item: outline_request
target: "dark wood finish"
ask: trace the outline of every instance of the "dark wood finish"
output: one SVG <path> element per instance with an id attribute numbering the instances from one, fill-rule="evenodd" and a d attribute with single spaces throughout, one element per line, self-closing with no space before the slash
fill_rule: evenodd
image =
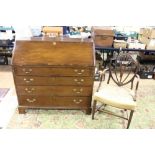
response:
<path id="1" fill-rule="evenodd" d="M 94 64 L 92 51 L 93 53 L 93 43 L 91 42 L 86 41 L 78 42 L 74 42 L 73 40 L 69 42 L 65 41 L 58 41 L 50 40 L 52 41 L 41 40 L 43 41 L 27 40 L 20 41 L 16 40 L 16 46 L 13 60 L 13 64 L 21 66 L 22 65 L 41 65 L 43 68 L 44 64 L 45 66 L 49 65 L 56 66 L 67 66 L 71 67 L 74 65 L 81 66 L 93 66 Z"/>
<path id="2" fill-rule="evenodd" d="M 112 47 L 113 41 L 114 40 L 112 36 L 104 36 L 98 35 L 100 36 L 95 36 L 94 41 L 96 46 L 103 46 L 108 47 Z"/>
<path id="3" fill-rule="evenodd" d="M 111 78 L 118 86 L 128 85 L 126 84 L 131 83 L 131 88 L 133 87 L 133 83 L 134 79 L 135 78 L 137 73 L 139 70 L 139 66 L 138 62 L 134 61 L 130 54 L 128 53 L 120 53 L 115 59 L 111 59 L 110 61 L 109 68 L 109 74 L 108 82 L 109 84 Z"/>
<path id="4" fill-rule="evenodd" d="M 15 71 L 16 75 L 29 75 L 50 76 L 79 76 L 77 77 L 82 76 L 92 76 L 93 74 L 93 72 L 91 68 L 89 70 L 89 67 L 85 68 L 79 67 L 81 68 L 76 67 L 72 68 L 66 67 L 65 68 L 60 66 L 61 67 L 35 67 L 31 66 L 27 67 L 28 66 L 24 66 L 20 67 L 15 67 L 14 69 L 14 73 Z"/>
<path id="5" fill-rule="evenodd" d="M 89 87 L 77 86 L 17 86 L 17 89 L 21 95 L 43 95 L 60 96 L 90 96 L 92 93 L 92 88 L 88 86 Z"/>
<path id="6" fill-rule="evenodd" d="M 134 89 L 134 92 L 135 96 L 133 96 L 133 100 L 136 100 L 138 87 L 139 85 L 139 77 L 137 74 L 137 73 L 139 70 L 139 63 L 134 60 L 129 53 L 123 53 L 121 50 L 120 52 L 116 57 L 115 59 L 111 59 L 110 61 L 109 68 L 99 72 L 100 74 L 100 79 L 99 84 L 97 88 L 97 92 L 101 90 L 100 89 L 102 83 L 105 79 L 105 72 L 108 71 L 109 71 L 109 75 L 107 83 L 109 84 L 111 79 L 112 79 L 117 86 L 120 87 L 124 86 L 128 84 L 131 84 L 131 89 Z M 107 103 L 102 103 L 102 104 L 98 109 L 97 106 L 97 100 L 95 100 L 93 101 L 92 110 L 92 119 L 94 119 L 94 116 L 96 112 L 100 110 L 106 113 L 122 118 L 128 120 L 127 129 L 129 128 L 132 118 L 134 111 L 135 110 L 125 109 L 123 110 L 125 111 L 130 110 L 130 116 L 124 117 L 121 116 L 110 111 L 103 109 L 100 108 L 106 104 Z M 137 80 L 134 84 L 134 81 L 137 77 Z M 122 94 L 117 94 L 120 95 Z M 106 90 L 106 87 L 105 88 Z"/>
<path id="7" fill-rule="evenodd" d="M 59 97 L 61 96 L 57 97 L 47 96 L 31 95 L 20 95 L 18 98 L 21 106 L 39 107 L 59 107 L 63 109 L 64 107 L 66 110 L 66 106 L 69 109 L 75 108 L 80 109 L 84 108 L 85 109 L 89 108 L 87 106 L 87 105 L 90 101 L 90 97 L 76 97 L 78 96 L 72 97 Z"/>
<path id="8" fill-rule="evenodd" d="M 93 27 L 92 30 L 92 35 L 94 40 L 95 46 L 101 46 L 108 47 L 112 47 L 113 42 L 114 38 L 114 31 L 112 29 L 104 27 Z"/>
<path id="9" fill-rule="evenodd" d="M 130 112 L 129 121 L 128 119 L 127 130 L 130 126 L 130 125 L 134 111 L 132 109 Z"/>
<path id="10" fill-rule="evenodd" d="M 93 102 L 92 115 L 92 119 L 94 119 L 95 112 L 96 108 L 96 105 L 97 101 L 95 99 Z"/>
<path id="11" fill-rule="evenodd" d="M 16 41 L 16 45 L 14 51 L 12 62 L 13 73 L 15 85 L 19 103 L 19 113 L 24 113 L 26 109 L 31 108 L 44 109 L 74 109 L 85 110 L 86 114 L 91 114 L 91 103 L 93 87 L 94 67 L 95 67 L 94 48 L 93 42 L 91 40 L 65 39 L 64 40 L 47 38 L 37 39 L 33 38 L 29 40 L 24 40 Z"/>
<path id="12" fill-rule="evenodd" d="M 27 112 L 25 111 L 26 109 L 22 107 L 18 107 L 18 110 L 19 114 L 25 114 Z"/>
<path id="13" fill-rule="evenodd" d="M 61 86 L 66 85 L 77 85 L 81 86 L 79 85 L 86 86 L 92 86 L 93 82 L 93 78 L 92 76 L 88 77 L 47 77 L 31 76 L 14 76 L 15 83 L 16 82 L 18 82 L 18 85 L 38 85 L 38 83 L 41 85 L 63 85 Z"/>

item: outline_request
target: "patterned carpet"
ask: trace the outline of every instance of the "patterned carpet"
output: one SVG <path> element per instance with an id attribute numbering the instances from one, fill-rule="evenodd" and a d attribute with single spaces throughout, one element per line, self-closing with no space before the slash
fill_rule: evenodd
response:
<path id="1" fill-rule="evenodd" d="M 100 113 L 96 114 L 96 119 L 94 120 L 91 119 L 91 115 L 86 115 L 84 112 L 76 110 L 28 110 L 26 114 L 18 114 L 18 111 L 16 111 L 9 124 L 7 128 L 16 128 L 39 129 L 37 128 L 43 129 L 47 128 L 56 129 L 121 129 L 126 127 L 126 121 L 122 119 L 103 113 Z M 139 87 L 138 98 L 137 97 L 138 106 L 133 116 L 132 123 L 131 121 L 130 129 L 155 129 L 155 80 L 149 79 L 151 80 L 141 80 Z M 123 114 L 120 110 L 120 114 L 122 114 L 123 116 Z"/>

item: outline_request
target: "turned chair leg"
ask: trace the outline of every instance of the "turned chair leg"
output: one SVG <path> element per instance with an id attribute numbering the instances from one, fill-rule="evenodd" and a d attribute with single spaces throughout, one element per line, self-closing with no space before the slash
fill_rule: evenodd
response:
<path id="1" fill-rule="evenodd" d="M 132 118 L 134 111 L 135 110 L 131 110 L 128 122 L 127 126 L 127 130 L 129 128 Z"/>
<path id="2" fill-rule="evenodd" d="M 97 102 L 98 101 L 94 100 L 92 110 L 92 119 L 94 119 L 95 112 L 96 108 L 96 104 Z"/>

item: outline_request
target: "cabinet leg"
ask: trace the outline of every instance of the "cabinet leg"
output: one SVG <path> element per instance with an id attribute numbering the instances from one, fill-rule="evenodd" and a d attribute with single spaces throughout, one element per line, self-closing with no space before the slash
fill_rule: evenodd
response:
<path id="1" fill-rule="evenodd" d="M 87 108 L 89 109 L 86 109 L 86 114 L 89 115 L 91 114 L 91 108 Z"/>
<path id="2" fill-rule="evenodd" d="M 18 106 L 18 110 L 19 114 L 25 114 L 26 113 L 25 108 L 19 107 Z"/>

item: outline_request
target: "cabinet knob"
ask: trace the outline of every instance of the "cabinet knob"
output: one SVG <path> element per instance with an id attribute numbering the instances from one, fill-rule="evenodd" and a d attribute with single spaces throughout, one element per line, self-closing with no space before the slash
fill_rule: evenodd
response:
<path id="1" fill-rule="evenodd" d="M 77 104 L 81 103 L 83 100 L 81 99 L 73 99 L 73 102 Z"/>
<path id="2" fill-rule="evenodd" d="M 24 68 L 21 70 L 27 74 L 31 73 L 32 71 L 31 67 L 30 69 L 26 69 Z"/>
<path id="3" fill-rule="evenodd" d="M 27 102 L 32 103 L 36 101 L 36 99 L 28 99 L 30 98 L 26 99 Z"/>

